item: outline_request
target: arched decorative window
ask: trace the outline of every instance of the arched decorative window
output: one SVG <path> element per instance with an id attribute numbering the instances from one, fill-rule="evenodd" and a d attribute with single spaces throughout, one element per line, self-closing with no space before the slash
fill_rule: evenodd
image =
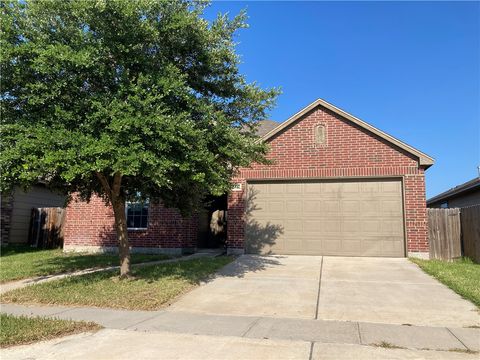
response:
<path id="1" fill-rule="evenodd" d="M 314 131 L 314 140 L 316 145 L 326 145 L 326 128 L 324 124 L 319 124 L 315 126 Z"/>

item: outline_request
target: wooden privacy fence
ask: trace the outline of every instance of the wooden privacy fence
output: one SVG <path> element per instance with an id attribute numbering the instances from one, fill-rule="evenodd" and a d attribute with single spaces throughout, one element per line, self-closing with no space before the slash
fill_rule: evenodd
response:
<path id="1" fill-rule="evenodd" d="M 461 219 L 462 239 L 464 256 L 466 256 L 478 263 L 480 263 L 480 205 L 462 208 L 461 209 Z"/>
<path id="2" fill-rule="evenodd" d="M 433 259 L 449 260 L 461 257 L 461 234 L 460 213 L 460 209 L 456 208 L 448 209 L 443 209 L 429 208 L 428 213 L 429 243 L 430 245 L 430 258 Z"/>
<path id="3" fill-rule="evenodd" d="M 464 256 L 469 257 L 476 262 L 480 262 L 480 205 L 471 207 L 446 209 L 428 208 L 429 243 L 430 247 L 430 258 L 435 259 L 450 260 Z"/>
<path id="4" fill-rule="evenodd" d="M 29 235 L 29 244 L 35 247 L 42 248 L 55 248 L 63 246 L 63 234 L 65 214 L 67 212 L 62 208 L 55 207 L 53 208 L 32 208 Z"/>

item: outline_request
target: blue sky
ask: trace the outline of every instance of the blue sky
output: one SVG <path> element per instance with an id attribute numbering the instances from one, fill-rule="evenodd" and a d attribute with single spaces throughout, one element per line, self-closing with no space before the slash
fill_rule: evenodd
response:
<path id="1" fill-rule="evenodd" d="M 280 86 L 283 92 L 271 114 L 272 120 L 283 121 L 317 98 L 322 98 L 364 120 L 435 158 L 436 162 L 427 172 L 427 198 L 475 177 L 480 159 L 480 2 L 213 2 L 204 15 L 209 19 L 219 12 L 228 12 L 233 16 L 243 9 L 247 9 L 249 28 L 238 32 L 238 52 L 242 57 L 241 69 L 249 81 L 257 81 L 264 87 Z"/>

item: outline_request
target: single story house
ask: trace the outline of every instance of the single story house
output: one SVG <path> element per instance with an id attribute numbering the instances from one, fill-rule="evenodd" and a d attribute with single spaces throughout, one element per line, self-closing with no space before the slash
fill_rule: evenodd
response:
<path id="1" fill-rule="evenodd" d="M 32 211 L 33 208 L 57 207 L 65 207 L 66 196 L 55 193 L 46 188 L 42 183 L 33 186 L 26 192 L 19 188 L 15 188 L 13 192 L 9 194 L 1 194 L 1 244 L 24 244 L 28 242 L 29 238 L 29 233 Z"/>
<path id="2" fill-rule="evenodd" d="M 480 205 L 480 176 L 473 179 L 439 194 L 427 200 L 427 207 L 434 208 L 456 208 Z"/>
<path id="3" fill-rule="evenodd" d="M 269 158 L 275 162 L 269 165 L 252 164 L 249 168 L 241 168 L 233 181 L 235 185 L 231 192 L 208 202 L 211 207 L 187 219 L 182 218 L 176 210 L 148 204 L 127 204 L 127 219 L 132 250 L 174 253 L 191 252 L 206 245 L 216 246 L 204 238 L 208 236 L 214 212 L 226 211 L 225 237 L 228 253 L 251 253 L 362 256 L 404 257 L 408 255 L 428 256 L 428 244 L 424 171 L 435 162 L 431 157 L 327 102 L 320 99 L 315 101 L 282 123 L 265 122 L 261 127 L 261 139 L 270 145 Z M 94 198 L 89 203 L 71 202 L 67 209 L 64 241 L 65 251 L 113 251 L 116 246 L 112 209 L 105 206 L 100 199 Z"/>

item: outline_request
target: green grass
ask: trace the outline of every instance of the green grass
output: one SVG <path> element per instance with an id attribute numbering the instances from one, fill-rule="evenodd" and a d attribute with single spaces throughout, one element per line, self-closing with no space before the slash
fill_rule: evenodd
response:
<path id="1" fill-rule="evenodd" d="M 41 318 L 39 317 L 31 318 L 20 316 L 19 317 L 5 314 L 0 314 L 0 346 L 2 348 L 16 345 L 27 344 L 34 342 L 46 340 L 76 333 L 91 331 L 96 331 L 102 327 L 94 323 Z"/>
<path id="2" fill-rule="evenodd" d="M 460 295 L 464 298 L 473 302 L 476 306 L 480 308 L 480 264 L 475 263 L 469 259 L 463 259 L 452 262 L 448 262 L 437 260 L 426 260 L 411 258 L 410 260 L 419 266 L 423 270 L 434 277 Z"/>
<path id="3" fill-rule="evenodd" d="M 380 347 L 388 349 L 407 349 L 404 347 L 395 345 L 391 343 L 384 341 L 379 342 L 381 343 L 374 343 L 369 345 L 376 347 Z"/>
<path id="4" fill-rule="evenodd" d="M 90 268 L 96 268 L 117 265 L 119 264 L 119 257 L 115 254 L 96 254 L 74 253 L 63 253 L 61 249 L 54 249 L 44 250 L 32 248 L 28 246 L 9 245 L 1 248 L 0 261 L 0 283 L 27 278 L 56 274 Z M 166 259 L 170 257 L 160 254 L 151 255 L 149 254 L 131 254 L 131 259 L 132 263 L 136 263 Z"/>
<path id="5" fill-rule="evenodd" d="M 76 305 L 127 309 L 136 310 L 154 310 L 169 304 L 178 296 L 188 291 L 231 261 L 231 257 L 225 257 L 203 258 L 149 266 L 132 269 L 133 279 L 119 279 L 117 272 L 108 271 L 67 278 L 46 283 L 38 284 L 8 292 L 1 297 L 2 302 L 34 304 Z"/>

